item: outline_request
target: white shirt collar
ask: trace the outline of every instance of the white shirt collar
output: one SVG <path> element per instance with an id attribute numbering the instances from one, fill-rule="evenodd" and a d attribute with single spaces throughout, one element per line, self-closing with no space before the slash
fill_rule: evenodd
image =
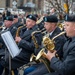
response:
<path id="1" fill-rule="evenodd" d="M 50 31 L 50 36 L 51 36 L 54 31 L 52 31 L 51 33 Z"/>

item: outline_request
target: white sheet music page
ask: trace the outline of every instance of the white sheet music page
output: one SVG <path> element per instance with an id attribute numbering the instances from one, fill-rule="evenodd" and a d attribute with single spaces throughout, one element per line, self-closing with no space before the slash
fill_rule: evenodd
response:
<path id="1" fill-rule="evenodd" d="M 3 33 L 2 32 L 1 36 L 8 49 L 9 52 L 12 57 L 13 58 L 18 55 L 21 51 L 18 47 L 10 32 L 11 31 L 7 31 Z"/>

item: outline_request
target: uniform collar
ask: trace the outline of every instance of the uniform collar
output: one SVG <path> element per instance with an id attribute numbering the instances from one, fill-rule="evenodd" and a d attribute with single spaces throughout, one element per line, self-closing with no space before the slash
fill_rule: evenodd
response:
<path id="1" fill-rule="evenodd" d="M 52 31 L 51 33 L 50 31 L 50 36 L 51 36 L 54 31 Z"/>

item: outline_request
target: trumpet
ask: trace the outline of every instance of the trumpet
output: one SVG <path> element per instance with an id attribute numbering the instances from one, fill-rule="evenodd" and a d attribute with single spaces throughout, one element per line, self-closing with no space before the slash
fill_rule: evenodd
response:
<path id="1" fill-rule="evenodd" d="M 49 50 L 50 52 L 54 52 L 55 44 L 54 43 L 54 39 L 55 39 L 60 36 L 66 33 L 64 31 L 60 33 L 56 36 L 52 38 L 52 41 L 49 37 L 45 36 L 43 39 L 43 43 L 44 47 L 38 54 L 37 53 L 36 60 L 38 60 L 42 57 L 48 58 L 46 56 L 45 49 Z"/>

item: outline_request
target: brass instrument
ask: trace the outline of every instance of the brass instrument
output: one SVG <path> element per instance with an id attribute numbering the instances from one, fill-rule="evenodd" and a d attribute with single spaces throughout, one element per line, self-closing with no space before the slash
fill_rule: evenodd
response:
<path id="1" fill-rule="evenodd" d="M 54 44 L 54 39 L 55 39 L 60 36 L 66 33 L 64 31 L 60 33 L 56 36 L 52 38 L 52 41 L 49 37 L 45 36 L 43 39 L 43 43 L 44 47 L 38 54 L 36 58 L 36 60 L 40 59 L 42 56 L 46 58 L 45 48 L 46 49 L 50 51 L 50 52 L 54 52 L 55 45 Z"/>
<path id="2" fill-rule="evenodd" d="M 46 29 L 44 27 L 43 29 L 39 31 L 35 31 L 31 34 L 32 38 L 33 41 L 36 49 L 40 48 L 39 47 L 39 46 L 35 37 L 34 34 L 37 33 L 42 32 L 40 33 L 44 35 L 46 33 Z M 35 60 L 36 58 L 37 57 L 33 54 L 32 53 L 30 60 L 30 62 L 35 61 L 37 60 Z"/>
<path id="3" fill-rule="evenodd" d="M 3 31 L 7 28 L 4 26 L 0 26 L 0 30 Z"/>
<path id="4" fill-rule="evenodd" d="M 41 60 L 39 61 L 43 62 L 47 69 L 49 73 L 55 71 L 49 67 L 50 65 L 50 63 L 48 59 L 47 58 L 46 54 L 45 49 L 49 50 L 50 52 L 54 52 L 55 45 L 54 44 L 54 39 L 55 39 L 60 36 L 64 34 L 65 34 L 65 32 L 61 32 L 61 33 L 54 37 L 53 37 L 52 41 L 48 36 L 49 36 L 49 33 L 47 37 L 46 35 L 43 39 L 43 42 L 44 48 L 42 48 L 42 50 L 37 54 L 36 59 L 37 60 Z M 57 56 L 58 56 L 58 55 L 57 54 Z"/>
<path id="5" fill-rule="evenodd" d="M 41 62 L 38 60 L 36 60 L 36 56 L 33 54 L 32 54 L 30 59 L 30 63 L 31 62 L 35 61 L 37 63 Z"/>
<path id="6" fill-rule="evenodd" d="M 21 26 L 19 27 L 18 28 L 16 33 L 16 37 L 18 37 L 20 32 L 20 29 L 25 26 Z"/>
<path id="7" fill-rule="evenodd" d="M 64 28 L 64 23 L 58 23 L 57 25 L 60 29 L 61 30 L 65 29 Z"/>
<path id="8" fill-rule="evenodd" d="M 31 34 L 33 42 L 34 42 L 35 46 L 35 48 L 39 48 L 39 46 L 36 39 L 34 35 L 36 33 L 41 31 L 36 31 Z"/>
<path id="9" fill-rule="evenodd" d="M 35 23 L 38 24 L 42 22 L 40 21 L 42 21 L 44 16 L 43 16 Z"/>
<path id="10" fill-rule="evenodd" d="M 0 26 L 0 30 L 1 29 L 4 27 Z"/>
<path id="11" fill-rule="evenodd" d="M 34 43 L 36 49 L 40 48 L 39 47 L 38 43 L 34 35 L 36 33 L 41 32 L 39 31 L 35 31 L 31 34 L 32 38 L 32 39 Z M 30 58 L 30 62 L 35 61 L 37 60 L 35 60 L 36 58 L 36 57 L 33 53 Z"/>
<path id="12" fill-rule="evenodd" d="M 18 28 L 16 32 L 16 37 L 19 37 L 20 29 L 24 27 L 24 25 L 19 27 Z M 17 41 L 16 43 L 18 43 Z"/>
<path id="13" fill-rule="evenodd" d="M 32 54 L 30 59 L 30 63 L 32 61 L 35 61 L 36 56 L 33 54 Z"/>
<path id="14" fill-rule="evenodd" d="M 33 42 L 34 42 L 35 48 L 37 48 L 38 50 L 39 46 L 36 39 L 34 35 L 37 31 L 36 31 L 31 34 Z M 30 58 L 30 62 L 35 61 L 36 56 L 33 54 L 32 54 Z"/>
<path id="15" fill-rule="evenodd" d="M 38 50 L 39 46 L 35 37 L 34 34 L 37 33 L 41 32 L 41 34 L 45 34 L 46 32 L 45 28 L 43 28 L 43 29 L 39 31 L 35 31 L 31 34 L 33 42 L 34 42 L 35 46 L 35 48 L 37 48 Z"/>

